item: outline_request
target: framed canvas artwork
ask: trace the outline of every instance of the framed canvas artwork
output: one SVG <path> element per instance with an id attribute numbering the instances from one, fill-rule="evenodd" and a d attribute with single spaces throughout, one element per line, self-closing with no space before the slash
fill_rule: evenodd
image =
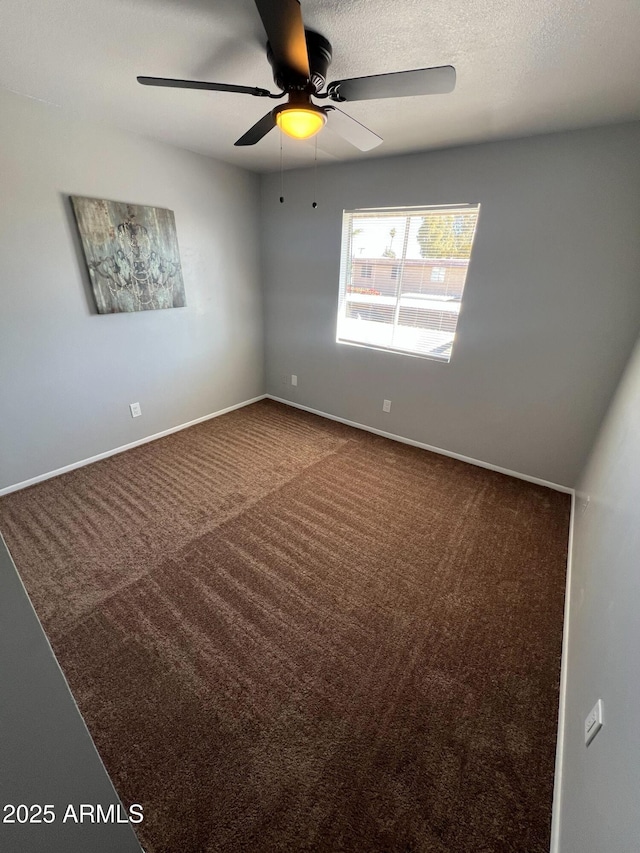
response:
<path id="1" fill-rule="evenodd" d="M 173 210 L 77 196 L 70 196 L 80 235 L 98 313 L 104 314 L 179 307 L 186 306 L 184 287 Z"/>

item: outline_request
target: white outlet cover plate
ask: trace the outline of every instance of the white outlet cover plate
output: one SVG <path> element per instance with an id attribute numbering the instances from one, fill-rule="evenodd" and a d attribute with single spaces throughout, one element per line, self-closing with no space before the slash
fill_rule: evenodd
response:
<path id="1" fill-rule="evenodd" d="M 131 417 L 135 418 L 141 416 L 141 408 L 139 402 L 135 402 L 130 404 Z"/>
<path id="2" fill-rule="evenodd" d="M 293 374 L 291 376 L 291 382 L 292 386 L 297 386 L 298 382 L 298 378 L 297 375 Z"/>
<path id="3" fill-rule="evenodd" d="M 389 400 L 383 400 L 383 411 L 386 412 L 390 412 L 391 408 L 391 401 Z"/>
<path id="4" fill-rule="evenodd" d="M 585 719 L 585 745 L 588 746 L 599 732 L 603 725 L 603 708 L 602 701 L 600 698 Z"/>

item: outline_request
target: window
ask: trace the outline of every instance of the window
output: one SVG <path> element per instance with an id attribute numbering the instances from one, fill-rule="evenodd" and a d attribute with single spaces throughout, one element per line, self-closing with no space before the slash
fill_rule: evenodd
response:
<path id="1" fill-rule="evenodd" d="M 343 224 L 337 339 L 340 343 L 353 344 L 450 361 L 479 211 L 478 204 L 435 207 L 344 211 Z M 375 288 L 359 284 L 360 278 L 375 278 Z M 354 256 L 354 237 L 358 241 L 358 258 Z"/>

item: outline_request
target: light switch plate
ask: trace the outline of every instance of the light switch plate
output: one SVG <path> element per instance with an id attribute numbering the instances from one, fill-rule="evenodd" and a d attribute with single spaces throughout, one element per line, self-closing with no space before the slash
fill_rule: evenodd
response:
<path id="1" fill-rule="evenodd" d="M 588 746 L 592 741 L 603 726 L 603 708 L 602 701 L 600 698 L 585 719 L 585 745 Z"/>

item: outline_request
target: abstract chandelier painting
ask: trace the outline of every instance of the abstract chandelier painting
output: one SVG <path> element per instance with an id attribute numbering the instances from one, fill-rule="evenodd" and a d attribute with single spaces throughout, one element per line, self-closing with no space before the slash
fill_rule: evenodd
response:
<path id="1" fill-rule="evenodd" d="M 186 305 L 174 215 L 172 210 L 83 197 L 70 196 L 72 203 L 88 268 L 98 312 L 102 314 L 179 307 Z"/>

